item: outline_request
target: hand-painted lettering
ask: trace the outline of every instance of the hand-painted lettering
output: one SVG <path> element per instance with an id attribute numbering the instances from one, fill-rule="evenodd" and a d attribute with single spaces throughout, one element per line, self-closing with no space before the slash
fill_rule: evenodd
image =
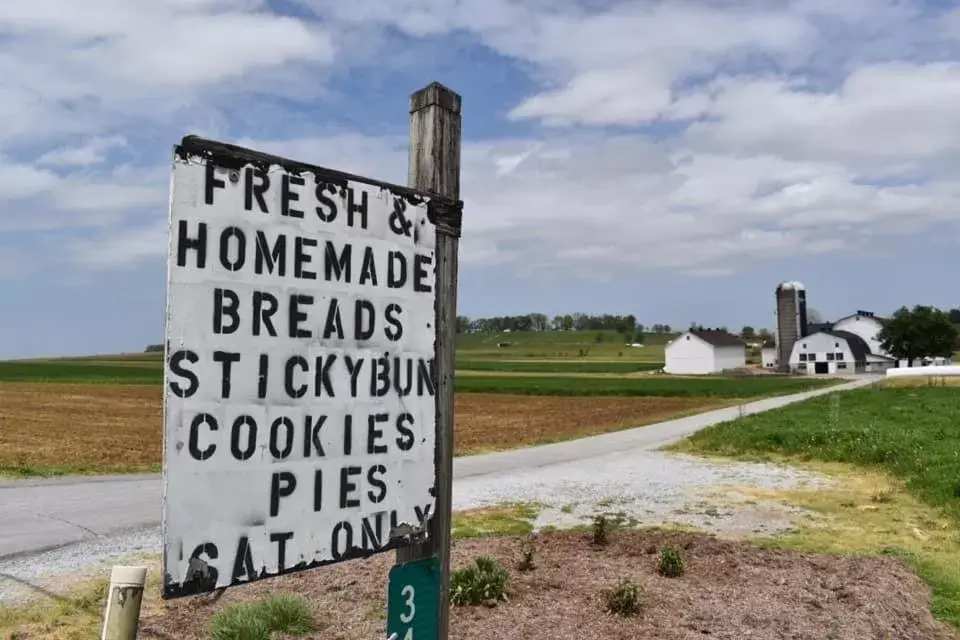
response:
<path id="1" fill-rule="evenodd" d="M 223 151 L 175 156 L 171 207 L 165 383 L 168 505 L 188 501 L 192 510 L 168 506 L 165 558 L 168 594 L 208 590 L 384 550 L 398 541 L 390 539 L 403 523 L 422 527 L 433 514 L 433 456 L 437 379 L 435 365 L 436 288 L 435 226 L 423 200 L 351 177 L 299 169 L 253 154 L 223 162 Z M 210 519 L 198 518 L 204 504 L 210 505 Z"/>
<path id="2" fill-rule="evenodd" d="M 196 393 L 199 387 L 199 381 L 197 375 L 191 370 L 184 367 L 183 362 L 185 361 L 191 364 L 197 364 L 199 357 L 195 351 L 181 349 L 174 352 L 169 359 L 169 364 L 170 372 L 174 375 L 184 378 L 188 381 L 188 386 L 184 387 L 179 380 L 170 380 L 169 385 L 170 390 L 178 397 L 183 398 L 190 398 Z"/>

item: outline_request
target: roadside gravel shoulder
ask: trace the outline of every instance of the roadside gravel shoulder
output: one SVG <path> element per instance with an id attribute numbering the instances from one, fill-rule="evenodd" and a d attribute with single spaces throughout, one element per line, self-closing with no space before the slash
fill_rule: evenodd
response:
<path id="1" fill-rule="evenodd" d="M 588 524 L 599 514 L 622 526 L 636 527 L 681 525 L 727 536 L 775 535 L 790 530 L 805 511 L 772 501 L 743 502 L 732 506 L 730 502 L 716 500 L 718 488 L 733 494 L 738 489 L 782 490 L 829 485 L 829 477 L 770 464 L 714 462 L 683 455 L 654 451 L 633 451 L 615 453 L 591 459 L 526 470 L 462 478 L 454 484 L 454 507 L 458 512 L 512 503 L 537 504 L 539 514 L 533 524 L 535 530 L 572 528 Z M 160 546 L 159 528 L 145 527 L 78 543 L 45 553 L 0 561 L 0 603 L 18 602 L 49 589 L 107 571 L 111 563 L 131 554 L 156 553 Z"/>

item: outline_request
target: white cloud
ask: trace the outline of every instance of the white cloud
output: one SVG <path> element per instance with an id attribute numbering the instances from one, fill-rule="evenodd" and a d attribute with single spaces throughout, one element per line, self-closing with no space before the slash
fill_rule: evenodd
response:
<path id="1" fill-rule="evenodd" d="M 58 180 L 57 176 L 48 171 L 36 168 L 31 165 L 21 163 L 0 157 L 0 202 L 4 199 L 14 200 L 31 197 L 48 190 L 55 186 Z"/>
<path id="2" fill-rule="evenodd" d="M 93 237 L 72 242 L 69 247 L 71 260 L 81 266 L 94 269 L 117 268 L 146 259 L 163 257 L 166 253 L 167 247 L 166 237 L 167 226 L 165 216 L 163 220 L 114 232 L 100 233 Z"/>
<path id="3" fill-rule="evenodd" d="M 10 39 L 0 56 L 0 117 L 11 123 L 0 138 L 0 230 L 81 228 L 85 238 L 71 245 L 70 259 L 89 267 L 108 268 L 163 255 L 168 167 L 115 166 L 109 160 L 135 151 L 134 133 L 187 120 L 202 133 L 339 169 L 404 184 L 407 158 L 406 138 L 369 136 L 361 129 L 266 140 L 235 135 L 243 130 L 220 106 L 235 100 L 252 120 L 261 108 L 253 93 L 280 95 L 313 90 L 316 76 L 329 66 L 379 54 L 396 66 L 417 56 L 380 47 L 395 29 L 412 37 L 478 42 L 528 70 L 532 82 L 520 99 L 503 107 L 513 121 L 551 125 L 524 137 L 465 141 L 463 148 L 464 265 L 511 265 L 519 272 L 566 270 L 596 279 L 625 270 L 664 268 L 701 276 L 727 274 L 754 260 L 870 250 L 872 238 L 955 220 L 959 205 L 960 129 L 954 124 L 960 108 L 959 14 L 935 17 L 910 0 L 800 0 L 612 2 L 609 7 L 588 9 L 571 0 L 300 0 L 318 19 L 296 19 L 272 14 L 266 0 L 93 0 L 83 3 L 38 0 L 0 5 L 0 35 Z M 279 123 L 298 114 L 271 105 L 270 119 Z M 22 216 L 27 201 L 44 215 Z M 466 133 L 473 117 L 469 101 L 464 110 Z"/>
<path id="4" fill-rule="evenodd" d="M 37 159 L 37 164 L 43 165 L 66 166 L 85 166 L 102 163 L 105 159 L 106 152 L 114 148 L 127 146 L 127 141 L 123 136 L 116 135 L 105 137 L 94 137 L 87 140 L 81 145 L 58 148 L 45 153 Z"/>
<path id="5" fill-rule="evenodd" d="M 692 144 L 703 144 L 746 153 L 773 153 L 792 158 L 828 158 L 873 165 L 898 161 L 924 161 L 945 152 L 955 152 L 960 142 L 960 129 L 956 125 L 956 114 L 960 108 L 960 62 L 940 62 L 927 64 L 891 63 L 861 68 L 849 75 L 838 91 L 826 92 L 792 86 L 783 80 L 755 80 L 747 78 L 729 78 L 718 82 L 716 94 L 706 112 L 712 119 L 691 126 L 687 136 Z"/>
<path id="6" fill-rule="evenodd" d="M 181 109 L 198 101 L 206 90 L 247 90 L 238 83 L 261 77 L 257 88 L 265 91 L 264 71 L 280 71 L 287 65 L 328 66 L 336 54 L 330 34 L 320 23 L 272 14 L 265 2 L 249 0 L 86 0 L 80 3 L 63 0 L 0 3 L 0 36 L 5 39 L 0 61 L 0 77 L 5 78 L 0 93 L 0 114 L 6 125 L 0 143 L 57 139 L 62 134 L 87 133 L 96 136 L 108 135 L 134 119 L 150 116 L 165 121 Z"/>
<path id="7" fill-rule="evenodd" d="M 155 215 L 165 210 L 168 193 L 169 177 L 164 167 L 146 169 L 126 167 L 113 167 L 97 170 L 90 167 L 67 165 L 68 172 L 57 172 L 0 157 L 0 233 L 99 228 L 124 224 L 143 215 Z M 65 153 L 67 160 L 80 160 L 82 154 L 74 148 Z"/>

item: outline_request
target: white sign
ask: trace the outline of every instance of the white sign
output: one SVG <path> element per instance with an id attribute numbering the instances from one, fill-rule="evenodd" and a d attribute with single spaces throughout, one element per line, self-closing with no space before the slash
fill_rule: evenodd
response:
<path id="1" fill-rule="evenodd" d="M 399 533 L 422 529 L 434 510 L 435 382 L 435 225 L 428 216 L 428 200 L 403 189 L 222 144 L 188 137 L 175 149 L 170 210 L 164 391 L 164 466 L 163 553 L 165 597 L 180 597 L 383 551 Z"/>

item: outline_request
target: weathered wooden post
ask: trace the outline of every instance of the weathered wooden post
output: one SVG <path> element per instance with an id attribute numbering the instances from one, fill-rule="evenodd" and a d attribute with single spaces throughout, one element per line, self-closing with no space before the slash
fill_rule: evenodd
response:
<path id="1" fill-rule="evenodd" d="M 101 640 L 136 640 L 138 631 L 139 618 L 147 570 L 147 567 L 114 566 L 112 570 Z"/>
<path id="2" fill-rule="evenodd" d="M 436 222 L 436 376 L 436 505 L 427 540 L 408 547 L 398 548 L 397 562 L 402 563 L 435 556 L 439 559 L 440 571 L 438 618 L 438 639 L 446 640 L 448 636 L 448 594 L 449 590 L 454 414 L 454 384 L 458 273 L 458 252 L 461 218 L 459 208 L 451 211 Z M 449 198 L 458 203 L 460 199 L 461 96 L 440 84 L 435 82 L 411 95 L 410 108 L 408 186 Z"/>

